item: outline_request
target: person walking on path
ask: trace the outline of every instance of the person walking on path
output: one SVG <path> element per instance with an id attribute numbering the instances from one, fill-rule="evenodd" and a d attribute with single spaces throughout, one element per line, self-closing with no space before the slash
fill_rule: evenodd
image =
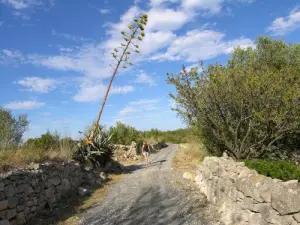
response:
<path id="1" fill-rule="evenodd" d="M 143 156 L 144 156 L 147 163 L 148 164 L 149 164 L 149 160 L 150 146 L 146 143 L 148 142 L 143 142 L 142 151 Z"/>

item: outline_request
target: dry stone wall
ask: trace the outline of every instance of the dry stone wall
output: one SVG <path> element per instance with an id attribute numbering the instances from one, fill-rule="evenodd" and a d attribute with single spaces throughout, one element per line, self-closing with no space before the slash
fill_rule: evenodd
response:
<path id="1" fill-rule="evenodd" d="M 93 184 L 101 182 L 100 172 L 86 170 L 82 168 L 76 163 L 62 163 L 50 164 L 47 163 L 43 164 L 34 164 L 27 168 L 23 169 L 17 169 L 4 174 L 0 174 L 0 225 L 16 225 L 24 224 L 41 211 L 45 209 L 50 210 L 53 208 L 61 197 L 65 196 L 77 189 L 83 184 Z"/>
<path id="2" fill-rule="evenodd" d="M 293 225 L 300 224 L 300 188 L 298 181 L 294 180 L 285 182 L 260 175 L 256 171 L 248 169 L 243 162 L 237 162 L 226 156 L 220 157 L 206 157 L 197 170 L 197 175 L 195 179 L 198 186 L 207 197 L 209 201 L 217 207 L 221 217 L 221 221 L 227 225 Z"/>

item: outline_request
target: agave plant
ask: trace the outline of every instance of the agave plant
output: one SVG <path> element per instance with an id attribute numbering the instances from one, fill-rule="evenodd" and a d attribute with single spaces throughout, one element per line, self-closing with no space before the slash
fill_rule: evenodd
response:
<path id="1" fill-rule="evenodd" d="M 93 166 L 94 167 L 104 167 L 107 163 L 111 161 L 113 157 L 114 146 L 111 142 L 111 136 L 110 136 L 104 131 L 102 127 L 99 126 L 94 134 L 93 138 L 91 142 L 93 144 L 87 144 L 84 139 L 80 140 L 77 145 L 77 147 L 74 153 L 73 158 L 77 161 L 81 163 L 82 165 L 86 165 L 88 164 Z M 86 136 L 84 133 L 83 134 Z"/>

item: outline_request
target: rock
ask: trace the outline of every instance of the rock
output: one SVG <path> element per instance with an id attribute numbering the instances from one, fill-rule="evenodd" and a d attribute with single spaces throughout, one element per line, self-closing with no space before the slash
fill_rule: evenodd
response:
<path id="1" fill-rule="evenodd" d="M 31 162 L 30 167 L 31 169 L 35 170 L 39 170 L 40 168 L 40 164 L 32 163 Z"/>
<path id="2" fill-rule="evenodd" d="M 280 185 L 275 185 L 273 189 L 272 188 L 271 201 L 272 207 L 282 215 L 286 215 L 288 214 L 300 212 L 300 203 L 299 205 L 300 199 L 300 195 L 295 192 L 291 191 L 291 189 L 285 188 L 284 188 Z"/>
<path id="3" fill-rule="evenodd" d="M 222 155 L 223 158 L 227 159 L 228 158 L 228 154 L 224 151 Z"/>
<path id="4" fill-rule="evenodd" d="M 79 187 L 78 190 L 78 195 L 82 197 L 91 195 L 91 190 L 87 189 L 88 188 Z"/>
<path id="5" fill-rule="evenodd" d="M 26 219 L 24 214 L 25 213 L 21 212 L 17 214 L 16 220 L 18 225 L 21 225 L 26 223 Z"/>
<path id="6" fill-rule="evenodd" d="M 183 176 L 184 179 L 193 180 L 193 176 L 194 177 L 191 173 L 187 172 L 185 172 L 184 171 Z"/>
<path id="7" fill-rule="evenodd" d="M 59 177 L 55 177 L 50 179 L 47 181 L 47 186 L 49 187 L 53 186 L 57 186 L 60 182 L 60 178 Z"/>
<path id="8" fill-rule="evenodd" d="M 0 220 L 0 225 L 10 225 L 10 224 L 8 220 Z"/>
<path id="9" fill-rule="evenodd" d="M 0 182 L 0 192 L 4 191 L 4 183 L 2 182 Z"/>
<path id="10" fill-rule="evenodd" d="M 16 209 L 17 211 L 18 212 L 23 211 L 25 207 L 23 206 L 25 205 L 17 205 Z"/>
<path id="11" fill-rule="evenodd" d="M 16 214 L 16 209 L 9 209 L 11 210 L 7 210 L 6 218 L 10 220 L 11 219 L 16 216 L 17 212 Z"/>
<path id="12" fill-rule="evenodd" d="M 298 180 L 290 180 L 282 183 L 283 185 L 284 186 L 288 188 L 290 188 L 294 189 L 298 187 Z"/>
<path id="13" fill-rule="evenodd" d="M 300 222 L 300 213 L 297 213 L 293 215 L 293 217 L 299 224 Z"/>
<path id="14" fill-rule="evenodd" d="M 13 197 L 15 194 L 15 190 L 13 186 L 11 185 L 7 185 L 9 186 L 5 186 L 4 191 L 7 197 Z"/>
<path id="15" fill-rule="evenodd" d="M 99 176 L 103 181 L 107 181 L 108 177 L 106 174 L 107 173 L 102 172 L 101 171 Z"/>
<path id="16" fill-rule="evenodd" d="M 61 185 L 64 192 L 66 192 L 70 190 L 71 186 L 69 180 L 67 178 L 63 178 L 61 181 Z"/>
<path id="17" fill-rule="evenodd" d="M 0 211 L 4 210 L 4 209 L 8 208 L 8 201 L 6 200 L 2 200 L 4 201 L 0 201 Z"/>
<path id="18" fill-rule="evenodd" d="M 9 208 L 15 208 L 18 202 L 18 199 L 15 197 L 9 197 L 8 200 L 8 204 Z"/>

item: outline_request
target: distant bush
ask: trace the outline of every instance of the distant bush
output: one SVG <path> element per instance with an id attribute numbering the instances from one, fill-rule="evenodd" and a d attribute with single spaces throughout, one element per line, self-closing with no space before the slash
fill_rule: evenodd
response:
<path id="1" fill-rule="evenodd" d="M 31 138 L 26 141 L 24 145 L 25 146 L 28 148 L 39 149 L 41 149 L 47 151 L 52 149 L 58 149 L 60 146 L 60 139 L 58 134 L 56 133 L 52 133 L 49 131 L 46 132 L 46 133 L 37 138 Z"/>
<path id="2" fill-rule="evenodd" d="M 250 159 L 248 160 L 244 160 L 245 164 L 248 168 L 256 170 L 258 173 L 272 178 L 276 178 L 284 181 L 293 180 L 300 180 L 300 168 L 289 162 L 283 161 L 268 161 L 260 159 Z"/>

